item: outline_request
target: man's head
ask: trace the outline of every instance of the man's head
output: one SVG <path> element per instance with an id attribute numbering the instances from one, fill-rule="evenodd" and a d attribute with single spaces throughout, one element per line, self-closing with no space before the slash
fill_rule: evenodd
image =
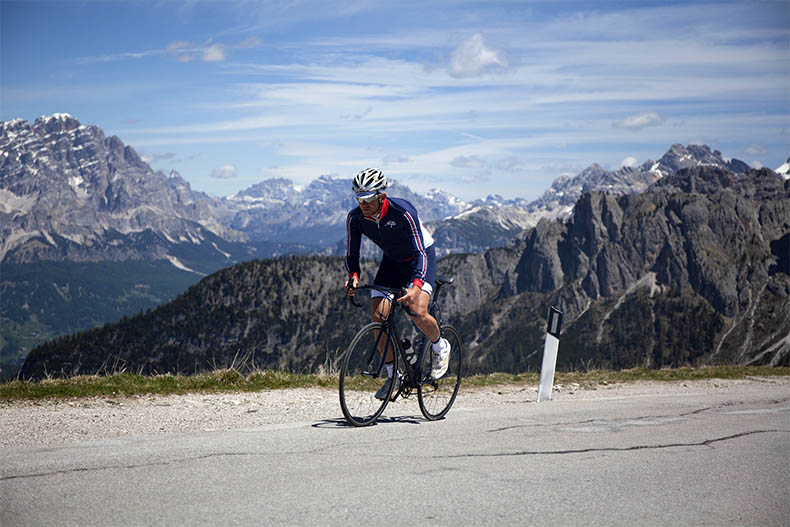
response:
<path id="1" fill-rule="evenodd" d="M 369 168 L 360 172 L 353 178 L 352 185 L 352 189 L 363 213 L 367 216 L 373 215 L 378 212 L 386 195 L 383 191 L 388 187 L 388 182 L 386 178 L 380 170 L 375 168 Z"/>
<path id="2" fill-rule="evenodd" d="M 386 193 L 374 193 L 371 196 L 362 198 L 358 197 L 356 198 L 362 213 L 366 216 L 372 216 L 379 212 L 383 202 L 386 197 Z"/>

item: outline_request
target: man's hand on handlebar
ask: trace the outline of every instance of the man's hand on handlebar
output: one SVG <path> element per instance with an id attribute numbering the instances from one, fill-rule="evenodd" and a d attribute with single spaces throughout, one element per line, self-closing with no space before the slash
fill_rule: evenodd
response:
<path id="1" fill-rule="evenodd" d="M 396 299 L 396 301 L 403 304 L 407 306 L 413 305 L 416 301 L 422 289 L 416 285 L 412 284 L 412 286 L 406 290 L 406 294 Z"/>
<path id="2" fill-rule="evenodd" d="M 360 280 L 355 276 L 351 276 L 347 281 L 344 287 L 347 297 L 352 298 L 355 294 L 355 290 Z"/>

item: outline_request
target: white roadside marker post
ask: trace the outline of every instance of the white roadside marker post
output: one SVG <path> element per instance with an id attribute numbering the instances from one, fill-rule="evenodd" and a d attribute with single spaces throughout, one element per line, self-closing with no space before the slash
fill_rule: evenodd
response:
<path id="1" fill-rule="evenodd" d="M 549 309 L 547 331 L 544 348 L 537 402 L 550 400 L 551 396 L 559 344 L 559 340 L 562 318 L 562 312 L 553 306 Z"/>

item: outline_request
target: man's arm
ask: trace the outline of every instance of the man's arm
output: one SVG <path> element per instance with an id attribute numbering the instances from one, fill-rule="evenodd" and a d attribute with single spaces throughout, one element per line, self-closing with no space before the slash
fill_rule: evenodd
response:
<path id="1" fill-rule="evenodd" d="M 346 225 L 347 237 L 347 244 L 346 251 L 345 266 L 350 278 L 354 278 L 359 279 L 360 269 L 359 261 L 361 238 L 361 232 L 353 218 L 351 211 L 347 217 Z"/>
<path id="2" fill-rule="evenodd" d="M 412 276 L 412 285 L 421 288 L 424 282 L 427 269 L 427 260 L 420 222 L 418 217 L 414 217 L 410 212 L 406 211 L 404 215 L 407 221 L 409 228 L 409 232 L 414 258 L 414 266 Z"/>

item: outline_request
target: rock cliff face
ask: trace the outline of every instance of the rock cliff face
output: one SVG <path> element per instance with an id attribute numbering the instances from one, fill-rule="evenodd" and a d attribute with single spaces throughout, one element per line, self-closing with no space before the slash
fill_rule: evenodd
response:
<path id="1" fill-rule="evenodd" d="M 649 272 L 655 273 L 659 283 L 669 287 L 691 286 L 697 293 L 710 299 L 714 308 L 731 317 L 747 304 L 749 294 L 743 288 L 755 278 L 765 280 L 773 257 L 769 242 L 781 239 L 790 227 L 790 211 L 784 182 L 769 170 L 755 171 L 740 177 L 728 171 L 712 168 L 696 168 L 683 171 L 660 181 L 644 194 L 616 197 L 598 191 L 584 195 L 577 204 L 574 218 L 566 224 L 544 222 L 529 234 L 526 249 L 516 269 L 518 291 L 548 292 L 570 283 L 577 283 L 589 301 L 621 293 Z"/>
<path id="2" fill-rule="evenodd" d="M 86 261 L 166 258 L 170 244 L 189 243 L 193 244 L 234 237 L 216 220 L 212 197 L 191 190 L 186 182 L 176 175 L 170 178 L 154 172 L 140 158 L 133 148 L 125 145 L 116 137 L 106 138 L 99 127 L 82 125 L 70 115 L 58 114 L 52 117 L 40 118 L 31 124 L 22 120 L 5 121 L 0 129 L 0 173 L 2 177 L 0 196 L 1 240 L 0 259 L 18 263 L 41 260 L 61 260 Z"/>
<path id="3" fill-rule="evenodd" d="M 568 357 L 608 366 L 624 367 L 642 365 L 657 366 L 705 361 L 727 361 L 785 364 L 790 360 L 790 282 L 787 269 L 787 240 L 790 229 L 790 184 L 768 169 L 739 175 L 722 168 L 696 167 L 661 179 L 645 193 L 616 197 L 600 192 L 585 194 L 576 204 L 574 218 L 565 224 L 543 221 L 526 236 L 526 247 L 515 268 L 515 291 L 506 283 L 490 301 L 491 319 L 511 317 L 512 323 L 502 329 L 503 335 L 480 332 L 470 345 L 485 355 L 510 344 L 533 316 L 541 319 L 549 302 L 561 306 L 569 327 Z M 626 358 L 612 358 L 612 353 L 624 351 L 623 336 L 636 333 L 644 336 L 636 341 L 640 349 L 626 349 Z M 678 321 L 680 310 L 675 317 L 661 311 L 687 309 L 701 320 Z M 674 333 L 672 324 L 685 326 L 688 333 L 698 330 L 695 338 Z M 525 305 L 539 305 L 535 310 L 525 310 Z M 755 320 L 755 313 L 762 313 L 764 318 Z M 471 318 L 478 325 L 479 315 Z"/>
<path id="4" fill-rule="evenodd" d="M 602 192 L 585 193 L 576 205 L 574 218 L 566 223 L 545 220 L 510 245 L 480 254 L 450 255 L 439 262 L 439 274 L 457 278 L 441 302 L 442 317 L 459 325 L 468 353 L 468 371 L 522 371 L 539 368 L 548 306 L 556 305 L 564 311 L 566 324 L 560 345 L 559 368 L 569 368 L 697 365 L 711 363 L 790 365 L 790 183 L 768 169 L 737 174 L 723 168 L 696 167 L 661 180 L 643 193 L 616 197 Z M 303 371 L 330 370 L 354 330 L 367 320 L 367 311 L 348 308 L 336 277 L 343 275 L 341 259 L 303 257 L 243 264 L 212 275 L 173 302 L 144 315 L 77 336 L 61 338 L 31 352 L 22 374 L 37 375 L 62 369 L 92 373 L 114 363 L 136 371 L 193 371 L 228 365 L 241 356 L 246 364 Z M 364 273 L 371 277 L 376 264 L 367 262 Z"/>

